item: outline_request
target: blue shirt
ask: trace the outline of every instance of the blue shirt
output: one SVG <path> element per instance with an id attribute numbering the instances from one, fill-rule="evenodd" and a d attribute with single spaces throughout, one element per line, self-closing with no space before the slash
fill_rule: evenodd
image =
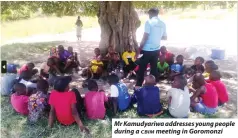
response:
<path id="1" fill-rule="evenodd" d="M 12 89 L 14 84 L 14 80 L 17 78 L 17 74 L 3 74 L 2 78 L 1 79 L 1 94 L 4 95 L 10 95 L 11 91 L 11 89 Z"/>
<path id="2" fill-rule="evenodd" d="M 137 111 L 139 115 L 142 115 L 155 114 L 161 111 L 162 109 L 162 107 L 160 101 L 160 92 L 158 87 L 154 86 L 145 86 L 140 89 L 136 90 L 134 94 L 134 98 L 136 99 L 137 105 Z"/>
<path id="3" fill-rule="evenodd" d="M 143 49 L 145 51 L 154 51 L 159 50 L 160 46 L 160 42 L 162 37 L 165 36 L 167 36 L 166 30 L 166 26 L 164 22 L 162 21 L 157 17 L 154 17 L 150 19 L 145 23 L 145 30 L 144 32 L 149 34 L 147 41 L 146 41 L 144 46 Z"/>
<path id="4" fill-rule="evenodd" d="M 115 85 L 118 89 L 119 94 L 118 97 L 118 108 L 123 111 L 124 110 L 128 108 L 130 104 L 131 100 L 130 96 L 128 92 L 128 89 L 125 84 L 121 83 L 119 83 Z"/>
<path id="5" fill-rule="evenodd" d="M 183 66 L 179 64 L 176 63 L 171 65 L 171 70 L 177 73 L 181 73 L 183 70 Z"/>

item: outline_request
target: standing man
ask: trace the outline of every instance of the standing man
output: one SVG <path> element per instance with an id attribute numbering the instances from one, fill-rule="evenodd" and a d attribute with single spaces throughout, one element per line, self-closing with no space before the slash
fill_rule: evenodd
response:
<path id="1" fill-rule="evenodd" d="M 157 64 L 158 60 L 158 52 L 160 48 L 160 41 L 163 40 L 167 40 L 166 26 L 165 23 L 158 18 L 159 10 L 156 8 L 151 8 L 148 13 L 150 19 L 146 21 L 144 34 L 142 40 L 140 44 L 140 48 L 141 52 L 140 53 L 144 55 L 140 58 L 140 59 L 138 75 L 137 82 L 136 86 L 142 86 L 142 84 L 144 80 L 144 73 L 146 69 L 148 63 L 150 63 L 151 69 L 151 74 L 155 76 L 158 80 Z"/>

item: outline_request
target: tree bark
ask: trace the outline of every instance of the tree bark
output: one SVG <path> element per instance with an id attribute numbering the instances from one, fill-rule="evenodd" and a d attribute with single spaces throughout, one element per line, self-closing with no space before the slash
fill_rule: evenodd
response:
<path id="1" fill-rule="evenodd" d="M 101 30 L 101 40 L 99 46 L 99 47 L 104 55 L 105 54 L 107 50 L 108 46 L 113 46 L 117 52 L 121 53 L 125 51 L 126 50 L 128 45 L 129 45 L 133 46 L 136 51 L 138 48 L 138 44 L 136 40 L 136 31 L 137 29 L 140 25 L 140 21 L 138 15 L 135 10 L 132 4 L 132 2 L 128 1 L 105 1 L 103 2 L 99 2 L 99 7 L 98 20 Z"/>

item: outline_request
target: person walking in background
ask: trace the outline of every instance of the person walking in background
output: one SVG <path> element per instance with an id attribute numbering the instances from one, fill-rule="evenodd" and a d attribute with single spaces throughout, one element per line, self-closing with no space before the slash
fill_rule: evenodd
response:
<path id="1" fill-rule="evenodd" d="M 140 60 L 138 74 L 137 82 L 136 86 L 141 86 L 144 80 L 144 73 L 146 69 L 147 64 L 150 63 L 151 69 L 151 73 L 152 75 L 157 77 L 158 75 L 157 67 L 158 59 L 158 54 L 160 47 L 160 41 L 163 40 L 167 40 L 166 26 L 164 22 L 160 20 L 158 16 L 159 12 L 160 11 L 156 8 L 153 8 L 149 10 L 149 17 L 150 19 L 146 21 L 144 34 L 141 42 L 140 45 L 141 52 L 140 53 L 144 55 L 140 58 Z M 158 82 L 158 78 L 156 78 L 157 80 Z"/>
<path id="2" fill-rule="evenodd" d="M 81 33 L 83 25 L 82 21 L 81 20 L 79 15 L 76 22 L 77 23 L 75 23 L 77 27 L 76 28 L 76 33 L 77 39 L 81 41 Z"/>

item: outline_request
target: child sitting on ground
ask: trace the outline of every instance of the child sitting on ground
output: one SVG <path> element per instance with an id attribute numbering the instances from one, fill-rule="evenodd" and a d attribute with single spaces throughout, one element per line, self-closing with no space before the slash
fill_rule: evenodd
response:
<path id="1" fill-rule="evenodd" d="M 57 119 L 61 124 L 66 125 L 70 125 L 76 122 L 81 131 L 87 131 L 88 133 L 88 130 L 82 123 L 80 119 L 79 113 L 77 108 L 77 104 L 82 102 L 75 99 L 77 98 L 75 92 L 69 91 L 69 84 L 71 81 L 72 80 L 71 77 L 60 77 L 62 78 L 58 78 L 54 83 L 54 89 L 51 93 L 49 99 L 49 103 L 51 107 L 49 117 L 49 123 L 48 121 L 49 127 L 52 127 L 53 125 L 54 119 L 56 115 Z"/>
<path id="2" fill-rule="evenodd" d="M 38 119 L 44 115 L 47 111 L 48 110 L 49 112 L 48 97 L 48 91 L 49 85 L 47 81 L 42 79 L 37 82 L 37 92 L 29 97 L 28 107 L 29 113 L 28 120 L 29 118 L 30 123 L 34 123 L 38 121 Z"/>
<path id="3" fill-rule="evenodd" d="M 195 70 L 194 70 L 190 67 L 188 67 L 184 69 L 184 76 L 187 81 L 188 84 L 191 84 L 193 80 L 193 76 L 196 74 Z"/>
<path id="4" fill-rule="evenodd" d="M 89 92 L 88 91 L 85 95 L 84 103 L 85 101 L 86 113 L 88 118 L 91 119 L 104 119 L 106 113 L 106 109 L 104 104 L 108 101 L 108 99 L 105 94 L 105 92 L 101 92 L 98 90 L 98 86 L 96 81 L 92 80 L 89 80 L 88 84 L 88 88 Z"/>
<path id="5" fill-rule="evenodd" d="M 19 73 L 20 76 L 22 72 L 25 71 L 29 72 L 31 75 L 31 77 L 38 73 L 38 70 L 33 68 L 35 68 L 35 67 L 34 63 L 28 63 L 24 65 L 20 68 Z"/>
<path id="6" fill-rule="evenodd" d="M 108 77 L 108 82 L 110 86 L 110 101 L 112 106 L 113 104 L 113 110 L 114 108 L 113 112 L 115 116 L 116 115 L 118 108 L 121 111 L 126 111 L 124 110 L 128 109 L 129 105 L 130 105 L 131 99 L 130 95 L 129 95 L 127 86 L 123 83 L 119 82 L 119 77 L 117 75 L 113 74 Z"/>
<path id="7" fill-rule="evenodd" d="M 124 73 L 123 70 L 123 63 L 121 59 L 120 60 L 120 55 L 118 53 L 114 53 L 114 55 L 112 59 L 109 63 L 108 66 L 107 71 L 109 74 L 110 75 L 114 73 L 114 74 L 118 75 L 120 79 L 122 78 L 124 74 L 122 73 Z"/>
<path id="8" fill-rule="evenodd" d="M 20 80 L 19 78 L 18 82 L 24 84 L 27 88 L 28 89 L 29 88 L 36 89 L 37 85 L 36 84 L 37 80 L 33 80 L 32 77 L 31 73 L 27 71 L 23 71 L 20 76 Z"/>
<path id="9" fill-rule="evenodd" d="M 190 67 L 197 73 L 204 73 L 205 69 L 203 65 L 204 61 L 204 58 L 200 57 L 197 57 L 195 60 L 194 65 Z"/>
<path id="10" fill-rule="evenodd" d="M 58 46 L 59 62 L 60 65 L 63 69 L 64 73 L 65 73 L 72 69 L 72 65 L 74 64 L 73 60 L 70 58 L 73 56 L 67 49 L 66 51 L 62 45 L 60 45 Z"/>
<path id="11" fill-rule="evenodd" d="M 159 73 L 159 77 L 160 79 L 164 79 L 168 77 L 169 69 L 169 65 L 165 60 L 165 56 L 160 56 L 159 58 L 159 62 L 157 64 L 158 71 Z"/>
<path id="12" fill-rule="evenodd" d="M 14 85 L 14 83 L 17 77 L 17 65 L 13 64 L 7 64 L 7 72 L 8 73 L 2 74 L 1 81 L 1 95 L 7 96 L 5 95 L 10 95 L 11 92 Z"/>
<path id="13" fill-rule="evenodd" d="M 75 68 L 76 72 L 80 71 L 79 70 L 79 68 L 80 64 L 78 60 L 78 56 L 77 52 L 75 52 L 73 51 L 73 47 L 70 46 L 69 45 L 68 50 L 71 54 L 72 55 L 71 59 L 73 60 L 72 63 L 73 61 L 72 67 Z"/>
<path id="14" fill-rule="evenodd" d="M 174 62 L 174 57 L 176 56 L 168 51 L 167 50 L 165 46 L 162 46 L 159 51 L 159 56 L 164 56 L 165 58 L 166 63 L 168 63 L 170 67 L 171 67 L 171 66 Z"/>
<path id="15" fill-rule="evenodd" d="M 160 102 L 160 91 L 158 87 L 154 85 L 156 85 L 156 80 L 154 76 L 152 75 L 150 75 L 145 77 L 144 86 L 141 88 L 136 88 L 134 93 L 132 97 L 132 99 L 133 103 L 137 103 L 137 111 L 138 115 L 143 116 L 147 116 L 151 117 L 160 115 L 163 113 L 162 106 Z"/>
<path id="16" fill-rule="evenodd" d="M 131 76 L 134 71 L 134 70 L 136 66 L 135 62 L 136 58 L 135 59 L 136 54 L 133 50 L 132 52 L 132 47 L 130 44 L 128 47 L 128 50 L 123 53 L 122 56 L 122 60 L 123 60 L 125 64 L 124 69 L 125 75 L 128 76 L 128 79 L 130 75 Z M 135 73 L 134 74 L 135 76 Z"/>
<path id="17" fill-rule="evenodd" d="M 192 97 L 191 98 L 191 105 L 193 109 L 197 112 L 204 114 L 213 114 L 217 111 L 218 103 L 218 95 L 215 87 L 211 84 L 206 82 L 202 74 L 199 73 L 195 74 L 193 79 L 193 83 L 192 87 L 196 90 L 194 91 L 190 89 L 191 92 L 194 92 Z"/>
<path id="18" fill-rule="evenodd" d="M 95 56 L 91 62 L 90 67 L 90 71 L 91 71 L 93 75 L 93 79 L 99 79 L 101 76 L 103 72 L 103 62 L 101 60 L 101 53 L 99 48 L 95 48 L 95 51 L 94 49 Z"/>
<path id="19" fill-rule="evenodd" d="M 44 79 L 48 79 L 49 77 L 49 72 L 50 68 L 47 64 L 47 62 L 45 62 L 41 64 L 40 71 L 40 77 Z"/>
<path id="20" fill-rule="evenodd" d="M 226 87 L 224 83 L 221 80 L 221 75 L 219 71 L 212 71 L 210 75 L 209 80 L 207 82 L 212 84 L 216 89 L 218 94 L 218 100 L 219 106 L 224 104 L 224 103 L 228 102 L 229 98 L 228 96 L 228 92 Z"/>
<path id="21" fill-rule="evenodd" d="M 18 83 L 14 85 L 15 93 L 11 95 L 11 102 L 12 106 L 16 112 L 17 112 L 23 115 L 28 115 L 29 111 L 28 110 L 28 98 L 30 97 L 26 95 L 28 95 L 27 92 L 26 87 L 25 85 L 21 83 Z"/>
<path id="22" fill-rule="evenodd" d="M 170 80 L 174 81 L 173 80 L 175 76 L 183 74 L 184 70 L 183 61 L 184 61 L 184 57 L 182 55 L 178 55 L 176 58 L 176 63 L 172 64 L 171 68 L 170 79 Z"/>
<path id="23" fill-rule="evenodd" d="M 115 50 L 113 47 L 114 46 L 109 46 L 108 49 L 106 56 L 106 58 L 108 61 L 112 60 L 113 57 L 116 51 Z"/>
<path id="24" fill-rule="evenodd" d="M 218 66 L 216 65 L 214 61 L 210 60 L 208 60 L 207 62 L 206 60 L 205 67 L 205 71 L 207 71 L 203 74 L 205 78 L 209 78 L 211 72 L 217 70 L 218 70 Z"/>
<path id="25" fill-rule="evenodd" d="M 168 109 L 171 116 L 177 118 L 183 118 L 188 117 L 188 114 L 190 110 L 190 99 L 189 90 L 187 86 L 187 82 L 185 78 L 181 75 L 177 76 L 176 75 L 172 84 L 172 87 L 168 92 L 167 96 L 169 100 L 169 104 Z"/>

